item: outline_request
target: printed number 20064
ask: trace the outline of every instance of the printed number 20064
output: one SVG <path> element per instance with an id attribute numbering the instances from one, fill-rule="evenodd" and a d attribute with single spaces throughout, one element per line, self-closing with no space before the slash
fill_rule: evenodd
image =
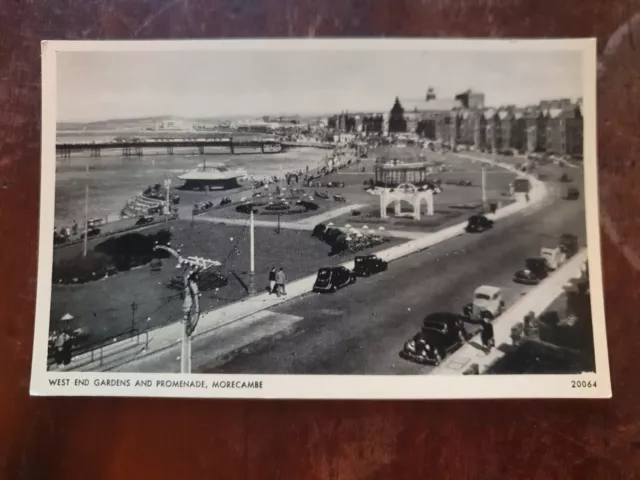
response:
<path id="1" fill-rule="evenodd" d="M 574 381 L 576 380 L 572 381 L 571 380 L 572 388 L 596 388 L 598 384 L 594 381 Z"/>

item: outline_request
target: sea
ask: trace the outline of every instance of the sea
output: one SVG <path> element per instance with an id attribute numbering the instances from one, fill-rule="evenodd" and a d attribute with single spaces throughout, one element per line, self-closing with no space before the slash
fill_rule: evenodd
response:
<path id="1" fill-rule="evenodd" d="M 222 164 L 230 168 L 241 168 L 257 179 L 275 176 L 281 177 L 285 173 L 308 169 L 313 170 L 322 166 L 328 154 L 327 150 L 311 148 L 298 148 L 279 153 L 263 154 L 257 149 L 236 150 L 236 154 L 230 154 L 227 149 L 207 149 L 205 155 L 200 155 L 195 148 L 174 148 L 174 155 L 168 155 L 165 149 L 146 149 L 143 157 L 123 157 L 119 149 L 103 151 L 100 157 L 90 157 L 90 151 L 73 153 L 70 158 L 57 157 L 56 162 L 55 221 L 56 227 L 71 225 L 74 220 L 80 225 L 84 219 L 85 197 L 85 186 L 89 186 L 88 218 L 102 218 L 108 221 L 116 220 L 127 201 L 140 194 L 149 185 L 161 183 L 169 177 L 173 186 L 179 187 L 182 183 L 177 176 L 194 169 L 204 162 L 208 164 Z M 57 143 L 112 141 L 119 136 L 136 136 L 131 132 L 58 131 Z"/>

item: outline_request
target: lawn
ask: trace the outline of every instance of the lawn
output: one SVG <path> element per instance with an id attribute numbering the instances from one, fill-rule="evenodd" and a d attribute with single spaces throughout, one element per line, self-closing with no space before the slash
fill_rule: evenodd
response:
<path id="1" fill-rule="evenodd" d="M 181 301 L 174 291 L 164 286 L 172 277 L 181 272 L 175 268 L 175 260 L 167 259 L 161 272 L 152 274 L 147 265 L 107 278 L 81 285 L 53 285 L 51 315 L 53 329 L 64 313 L 69 313 L 74 317 L 73 326 L 85 329 L 89 333 L 88 343 L 97 342 L 127 331 L 133 326 L 142 330 L 151 329 L 181 319 Z M 192 224 L 188 221 L 179 220 L 170 224 L 173 232 L 172 245 L 181 249 L 181 254 L 202 256 L 220 261 L 223 265 L 221 269 L 229 278 L 229 284 L 218 291 L 203 292 L 202 303 L 204 309 L 213 309 L 246 297 L 246 288 L 249 278 L 249 232 L 247 228 L 199 222 Z M 289 282 L 315 272 L 320 267 L 344 262 L 354 255 L 329 257 L 330 247 L 318 239 L 311 237 L 311 232 L 282 229 L 280 235 L 272 228 L 255 228 L 256 260 L 256 284 L 259 291 L 267 287 L 270 266 L 283 267 Z M 402 242 L 393 238 L 390 243 L 365 251 L 372 252 Z M 156 227 L 146 232 L 154 232 Z"/>

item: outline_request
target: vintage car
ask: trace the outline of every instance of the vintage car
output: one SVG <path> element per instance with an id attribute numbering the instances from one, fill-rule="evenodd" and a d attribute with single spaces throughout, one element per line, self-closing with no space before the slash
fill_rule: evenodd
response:
<path id="1" fill-rule="evenodd" d="M 573 256 L 577 253 L 579 248 L 577 236 L 572 234 L 563 234 L 560 238 L 559 245 L 561 249 L 565 254 L 568 259 Z"/>
<path id="2" fill-rule="evenodd" d="M 163 266 L 163 261 L 159 258 L 156 258 L 152 259 L 149 265 L 151 273 L 157 273 L 161 271 L 162 271 Z"/>
<path id="3" fill-rule="evenodd" d="M 567 173 L 563 173 L 560 177 L 559 180 L 564 183 L 570 182 L 571 180 L 571 179 Z"/>
<path id="4" fill-rule="evenodd" d="M 367 255 L 365 256 L 356 256 L 354 262 L 354 268 L 353 273 L 358 276 L 369 276 L 376 273 L 388 270 L 388 262 L 381 259 L 375 255 Z"/>
<path id="5" fill-rule="evenodd" d="M 575 187 L 571 187 L 567 189 L 566 199 L 571 200 L 575 200 L 579 199 L 580 195 L 580 191 Z"/>
<path id="6" fill-rule="evenodd" d="M 463 318 L 459 315 L 451 313 L 433 313 L 424 318 L 422 329 L 413 337 L 406 342 L 400 354 L 401 358 L 422 364 L 438 365 L 445 357 L 459 348 L 465 343 L 469 336 L 465 328 Z"/>
<path id="7" fill-rule="evenodd" d="M 529 285 L 537 285 L 542 280 L 548 276 L 548 268 L 546 259 L 541 257 L 537 258 L 528 258 L 525 262 L 525 269 L 517 271 L 514 276 L 513 281 L 520 284 Z"/>
<path id="8" fill-rule="evenodd" d="M 135 225 L 137 226 L 146 225 L 152 223 L 154 220 L 154 216 L 148 215 L 144 216 L 142 216 L 137 220 Z"/>
<path id="9" fill-rule="evenodd" d="M 551 270 L 555 270 L 566 262 L 567 256 L 564 249 L 560 246 L 553 248 L 542 248 L 541 250 L 540 257 L 544 259 L 546 263 L 547 269 Z"/>
<path id="10" fill-rule="evenodd" d="M 478 214 L 479 215 L 474 215 L 469 218 L 468 223 L 466 227 L 466 231 L 470 233 L 477 233 L 485 231 L 492 228 L 494 224 L 494 221 L 489 219 L 484 215 Z"/>
<path id="11" fill-rule="evenodd" d="M 334 292 L 343 287 L 356 282 L 356 275 L 350 270 L 342 266 L 336 267 L 325 267 L 318 270 L 317 277 L 313 287 L 313 292 Z"/>
<path id="12" fill-rule="evenodd" d="M 207 291 L 212 290 L 226 286 L 228 283 L 228 278 L 220 272 L 216 270 L 206 270 L 199 272 L 197 283 L 199 291 Z M 185 288 L 184 279 L 183 275 L 176 275 L 168 282 L 167 287 L 176 290 L 181 290 Z"/>
<path id="13" fill-rule="evenodd" d="M 100 235 L 101 231 L 99 228 L 93 228 L 89 227 L 88 234 L 88 235 L 84 232 L 82 233 L 81 238 L 84 239 L 86 234 L 87 238 L 92 238 L 97 236 Z"/>
<path id="14" fill-rule="evenodd" d="M 467 318 L 477 320 L 485 318 L 493 319 L 499 316 L 505 310 L 505 304 L 503 300 L 501 290 L 497 287 L 484 285 L 479 287 L 474 291 L 472 303 L 466 305 L 463 309 L 463 313 Z"/>

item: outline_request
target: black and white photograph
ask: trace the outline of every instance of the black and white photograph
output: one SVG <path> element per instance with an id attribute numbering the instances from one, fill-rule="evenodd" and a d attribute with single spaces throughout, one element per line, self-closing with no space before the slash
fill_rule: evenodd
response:
<path id="1" fill-rule="evenodd" d="M 264 40 L 145 42 L 43 42 L 43 123 L 39 277 L 31 392 L 35 395 L 101 395 L 278 398 L 412 398 L 607 397 L 611 396 L 601 278 L 595 125 L 595 40 Z"/>

